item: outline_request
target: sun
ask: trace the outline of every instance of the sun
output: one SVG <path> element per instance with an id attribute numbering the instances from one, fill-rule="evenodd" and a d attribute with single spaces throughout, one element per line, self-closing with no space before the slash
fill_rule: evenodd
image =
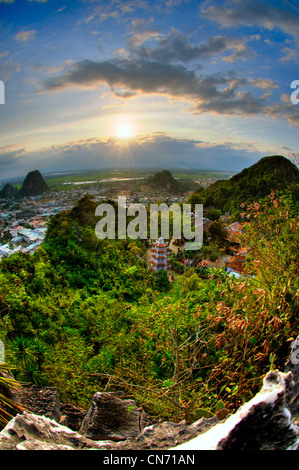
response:
<path id="1" fill-rule="evenodd" d="M 121 143 L 125 143 L 133 139 L 136 135 L 136 126 L 134 120 L 131 116 L 122 116 L 115 119 L 114 120 L 113 127 L 112 131 L 114 136 L 117 141 Z"/>
<path id="2" fill-rule="evenodd" d="M 118 125 L 116 129 L 116 137 L 121 140 L 126 140 L 131 138 L 133 134 L 132 128 L 130 124 L 128 123 L 122 123 Z"/>

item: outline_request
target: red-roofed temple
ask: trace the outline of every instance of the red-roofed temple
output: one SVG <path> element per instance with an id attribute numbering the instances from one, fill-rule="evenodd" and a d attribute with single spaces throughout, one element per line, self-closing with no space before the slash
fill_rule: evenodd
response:
<path id="1" fill-rule="evenodd" d="M 152 249 L 152 256 L 151 260 L 152 268 L 154 271 L 163 270 L 167 270 L 169 266 L 168 251 L 168 244 L 160 237 L 154 244 L 153 248 Z"/>

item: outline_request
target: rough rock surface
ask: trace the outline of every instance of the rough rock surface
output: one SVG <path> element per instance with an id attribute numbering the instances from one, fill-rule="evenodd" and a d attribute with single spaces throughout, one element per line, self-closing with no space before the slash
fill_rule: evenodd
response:
<path id="1" fill-rule="evenodd" d="M 35 170 L 28 173 L 18 193 L 18 197 L 22 197 L 35 196 L 49 191 L 49 188 L 43 177 L 39 171 L 40 170 Z"/>
<path id="2" fill-rule="evenodd" d="M 0 198 L 6 199 L 10 198 L 14 198 L 17 194 L 18 193 L 18 189 L 12 186 L 10 183 L 6 183 L 4 187 L 1 189 L 0 194 Z"/>
<path id="3" fill-rule="evenodd" d="M 127 439 L 126 441 L 118 443 L 112 449 L 119 450 L 148 450 L 152 449 L 161 450 L 170 448 L 189 441 L 190 440 L 214 426 L 218 421 L 216 417 L 211 418 L 202 418 L 196 422 L 188 426 L 185 421 L 178 423 L 167 421 L 155 424 L 144 428 L 140 435 L 133 439 Z"/>
<path id="4" fill-rule="evenodd" d="M 87 411 L 70 404 L 66 403 L 61 403 L 60 405 L 61 417 L 59 423 L 70 428 L 71 430 L 75 431 L 79 431 L 80 428 L 85 417 L 87 413 Z"/>
<path id="5" fill-rule="evenodd" d="M 93 397 L 92 405 L 82 423 L 79 432 L 91 439 L 98 440 L 106 440 L 119 441 L 138 436 L 144 427 L 142 421 L 144 413 L 142 409 L 138 408 L 134 400 L 126 399 L 121 399 L 117 393 L 97 392 Z"/>
<path id="6" fill-rule="evenodd" d="M 180 450 L 280 450 L 284 450 L 288 449 L 299 450 L 299 428 L 294 424 L 288 407 L 295 385 L 292 374 L 290 372 L 286 374 L 278 371 L 271 371 L 265 376 L 262 390 L 251 400 L 240 408 L 235 414 L 231 416 L 223 423 L 218 424 L 210 430 L 185 444 L 176 447 Z"/>
<path id="7" fill-rule="evenodd" d="M 105 443 L 92 441 L 64 426 L 60 425 L 55 421 L 48 418 L 25 412 L 23 414 L 19 414 L 11 420 L 0 434 L 0 450 L 68 450 L 101 449 Z"/>
<path id="8" fill-rule="evenodd" d="M 146 416 L 143 421 L 142 410 L 138 409 L 132 400 L 128 400 L 115 393 L 99 393 L 95 395 L 94 403 L 86 416 L 84 425 L 88 435 L 83 435 L 66 427 L 47 417 L 25 412 L 14 417 L 0 434 L 0 450 L 81 450 L 85 449 L 118 450 L 174 450 L 284 450 L 288 449 L 299 450 L 299 429 L 296 425 L 289 410 L 290 401 L 294 395 L 295 385 L 291 371 L 287 373 L 272 371 L 266 375 L 261 391 L 251 400 L 242 406 L 235 414 L 220 422 L 215 417 L 208 419 L 203 418 L 192 424 L 167 422 L 156 422 L 148 427 Z M 101 437 L 94 438 L 101 433 Z M 93 439 L 88 438 L 92 435 Z"/>
<path id="9" fill-rule="evenodd" d="M 117 442 L 105 440 L 94 441 L 44 416 L 39 416 L 31 413 L 23 412 L 12 419 L 0 434 L 0 450 L 81 450 L 85 449 L 118 450 L 157 450 L 168 449 L 181 443 L 186 442 L 201 433 L 212 427 L 217 421 L 217 417 L 208 419 L 203 418 L 189 426 L 183 420 L 181 423 L 165 422 L 159 423 L 146 427 L 137 438 L 130 438 L 121 442 Z"/>
<path id="10" fill-rule="evenodd" d="M 42 415 L 59 422 L 61 414 L 60 409 L 60 402 L 58 394 L 56 389 L 52 387 L 45 387 L 31 386 L 29 389 L 24 388 L 19 392 L 19 396 L 18 400 L 26 410 L 38 415 Z"/>

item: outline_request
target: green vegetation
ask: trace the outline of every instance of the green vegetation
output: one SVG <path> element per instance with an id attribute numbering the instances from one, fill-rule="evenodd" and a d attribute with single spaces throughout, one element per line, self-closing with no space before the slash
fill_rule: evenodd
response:
<path id="1" fill-rule="evenodd" d="M 263 158 L 257 163 L 226 180 L 219 180 L 204 190 L 200 190 L 199 195 L 205 208 L 214 207 L 222 211 L 222 213 L 229 212 L 235 220 L 240 216 L 240 205 L 244 202 L 253 202 L 265 197 L 270 194 L 273 189 L 283 191 L 289 188 L 292 192 L 293 203 L 299 204 L 299 170 L 291 161 L 281 156 L 270 156 Z M 190 204 L 195 196 L 193 194 L 190 198 Z"/>
<path id="2" fill-rule="evenodd" d="M 246 277 L 239 279 L 231 278 L 222 269 L 191 270 L 180 265 L 170 280 L 164 271 L 156 275 L 147 268 L 147 242 L 139 240 L 98 240 L 95 235 L 95 203 L 87 196 L 81 199 L 72 210 L 60 213 L 51 219 L 45 243 L 32 255 L 17 253 L 0 263 L 0 336 L 5 342 L 7 364 L 14 369 L 14 378 L 23 382 L 57 387 L 61 400 L 85 407 L 89 406 L 94 392 L 104 389 L 109 390 L 123 389 L 136 398 L 137 402 L 158 417 L 176 420 L 186 418 L 189 422 L 203 416 L 210 416 L 223 408 L 231 412 L 257 392 L 262 376 L 272 367 L 283 368 L 289 353 L 290 342 L 298 335 L 298 219 L 292 193 L 285 192 L 284 197 L 271 193 L 269 197 L 242 208 L 241 218 L 244 224 L 244 244 L 251 248 L 246 265 Z M 217 243 L 205 247 L 205 255 L 218 256 L 223 237 L 222 221 L 215 220 L 212 231 Z"/>
<path id="3" fill-rule="evenodd" d="M 50 189 L 57 191 L 68 191 L 74 188 L 74 183 L 76 183 L 76 187 L 82 187 L 86 188 L 89 184 L 78 184 L 81 182 L 89 182 L 92 184 L 99 185 L 103 188 L 106 188 L 118 179 L 123 180 L 122 183 L 127 189 L 142 190 L 148 178 L 152 178 L 154 174 L 159 173 L 159 170 L 149 169 L 122 169 L 118 170 L 110 170 L 92 171 L 76 173 L 70 173 L 44 176 Z M 172 170 L 172 177 L 180 183 L 184 184 L 184 191 L 197 190 L 198 184 L 193 181 L 196 179 L 210 179 L 215 180 L 228 178 L 231 175 L 217 172 L 202 170 L 194 170 L 190 171 L 186 170 Z"/>

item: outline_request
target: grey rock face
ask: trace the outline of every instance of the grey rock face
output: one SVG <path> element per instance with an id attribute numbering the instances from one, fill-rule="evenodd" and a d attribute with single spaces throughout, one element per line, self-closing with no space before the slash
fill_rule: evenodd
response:
<path id="1" fill-rule="evenodd" d="M 97 392 L 93 398 L 92 405 L 83 421 L 82 425 L 79 432 L 91 439 L 98 440 L 105 439 L 115 441 L 119 441 L 138 436 L 142 430 L 142 422 L 143 410 L 138 408 L 134 400 L 122 399 L 115 393 Z"/>
<path id="2" fill-rule="evenodd" d="M 60 424 L 63 424 L 71 429 L 75 431 L 79 431 L 80 428 L 85 417 L 87 413 L 88 412 L 84 410 L 73 405 L 66 403 L 61 403 L 60 405 L 61 415 Z"/>
<path id="3" fill-rule="evenodd" d="M 299 430 L 292 420 L 292 417 L 288 407 L 295 385 L 291 372 L 286 374 L 278 371 L 271 371 L 265 376 L 262 390 L 251 400 L 242 406 L 235 414 L 231 416 L 223 423 L 217 425 L 207 432 L 186 443 L 176 447 L 176 449 L 184 450 L 274 450 L 299 449 Z"/>
<path id="4" fill-rule="evenodd" d="M 61 415 L 60 408 L 60 402 L 58 394 L 56 389 L 52 387 L 44 387 L 32 386 L 28 389 L 23 388 L 19 393 L 19 400 L 25 408 L 26 410 L 38 415 L 42 415 L 59 422 L 60 416 Z"/>
<path id="5" fill-rule="evenodd" d="M 46 192 L 50 190 L 47 184 L 39 171 L 40 170 L 35 170 L 28 173 L 18 193 L 18 197 L 22 197 L 35 196 Z"/>
<path id="6" fill-rule="evenodd" d="M 218 423 L 217 417 L 207 419 L 203 418 L 187 426 L 185 421 L 178 423 L 167 421 L 155 424 L 145 427 L 138 437 L 134 439 L 129 439 L 123 442 L 117 443 L 114 447 L 114 449 L 121 450 L 147 450 L 154 449 L 159 450 L 168 449 L 177 445 L 187 442 L 201 433 L 205 432 L 216 424 Z"/>
<path id="7" fill-rule="evenodd" d="M 46 417 L 24 412 L 23 414 L 19 414 L 11 420 L 5 428 L 0 434 L 0 450 L 68 450 L 101 449 L 105 443 L 97 443 L 86 438 L 64 426 L 59 425 L 57 422 Z"/>
<path id="8" fill-rule="evenodd" d="M 93 403 L 83 422 L 79 433 L 68 428 L 47 417 L 25 412 L 14 417 L 0 434 L 0 450 L 74 450 L 93 449 L 112 450 L 200 450 L 299 450 L 299 429 L 292 418 L 289 408 L 296 386 L 291 372 L 286 373 L 271 371 L 265 376 L 262 389 L 254 398 L 244 405 L 234 414 L 219 423 L 216 417 L 208 419 L 203 418 L 188 426 L 185 421 L 178 423 L 168 422 L 156 422 L 148 427 L 148 418 L 136 405 L 134 401 L 123 398 L 117 393 L 95 393 Z"/>

